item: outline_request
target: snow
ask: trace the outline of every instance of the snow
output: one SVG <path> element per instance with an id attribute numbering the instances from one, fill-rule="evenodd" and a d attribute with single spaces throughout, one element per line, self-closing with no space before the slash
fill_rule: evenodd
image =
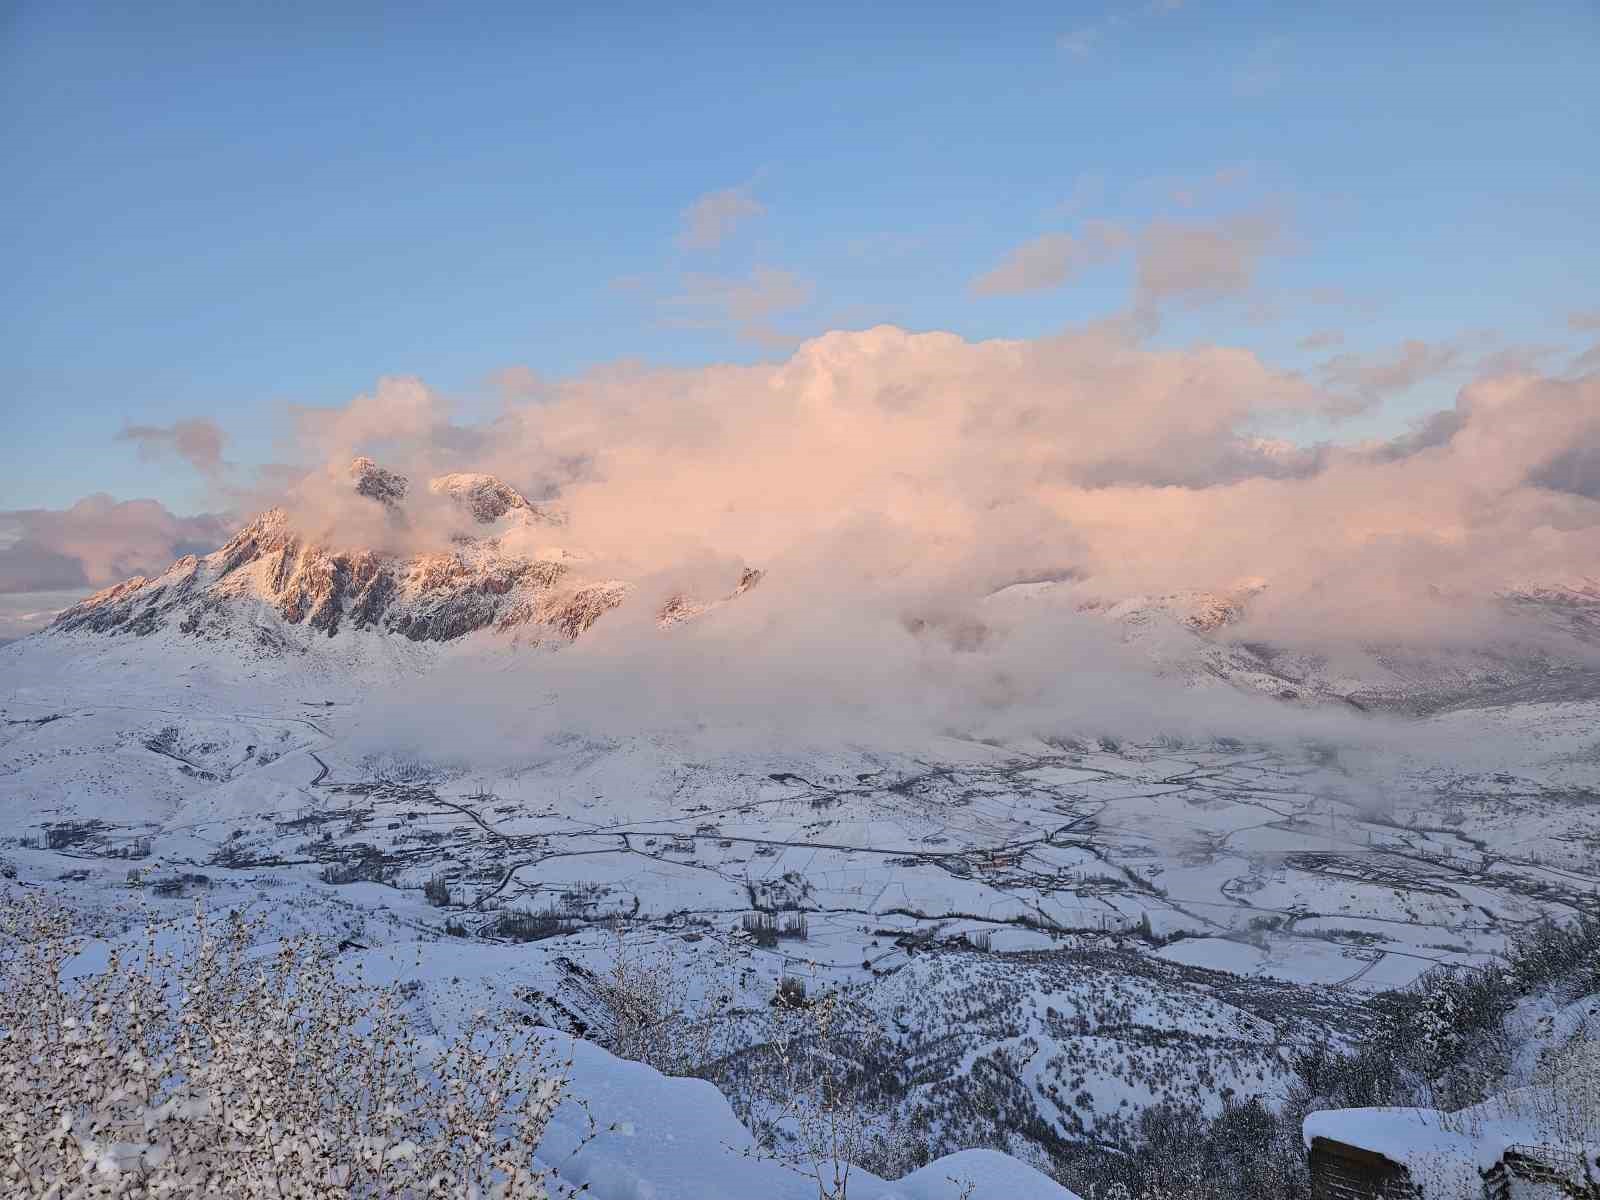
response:
<path id="1" fill-rule="evenodd" d="M 130 887 L 127 874 L 205 874 L 207 904 L 270 913 L 276 930 L 309 929 L 366 946 L 346 952 L 378 978 L 409 979 L 418 959 L 430 964 L 421 1008 L 438 1024 L 458 1002 L 435 984 L 454 977 L 508 1008 L 533 991 L 580 1012 L 573 968 L 603 965 L 606 939 L 598 927 L 522 946 L 492 940 L 497 906 L 537 910 L 570 897 L 586 923 L 628 915 L 630 935 L 690 978 L 714 960 L 734 962 L 740 1003 L 761 1009 L 781 973 L 800 974 L 813 992 L 838 988 L 882 1019 L 880 1033 L 943 1085 L 984 1056 L 1011 1055 L 1031 1110 L 1065 1136 L 1083 1136 L 1175 1094 L 1220 1104 L 1216 1090 L 1280 1097 L 1293 1051 L 1311 1041 L 1343 1042 L 1366 992 L 1408 984 L 1431 967 L 1485 962 L 1527 921 L 1568 912 L 1597 885 L 1589 847 L 1600 843 L 1600 757 L 1592 752 L 1600 702 L 1565 698 L 1455 711 L 1400 726 L 1402 748 L 1378 743 L 1330 768 L 1292 743 L 1160 744 L 922 739 L 897 748 L 785 744 L 710 751 L 663 733 L 532 742 L 508 712 L 503 726 L 464 730 L 461 714 L 432 708 L 427 675 L 440 667 L 533 675 L 545 661 L 485 632 L 440 645 L 341 629 L 278 655 L 159 629 L 143 638 L 51 633 L 0 650 L 0 854 L 26 884 L 54 889 L 99 928 L 122 929 L 142 910 L 176 916 L 193 902 Z M 751 901 L 806 911 L 809 937 L 761 949 L 738 933 Z M 627 1166 L 666 1149 L 636 1147 L 593 1160 L 624 1196 L 667 1185 Z M 321 873 L 369 846 L 394 866 L 383 881 L 324 885 Z M 409 696 L 425 718 L 415 742 L 391 733 L 394 696 Z M 82 845 L 43 847 L 44 825 L 101 821 Z M 419 889 L 441 874 L 457 897 L 446 910 L 427 906 Z M 918 1200 L 944 1176 L 921 1173 L 883 1195 Z M 1493 765 L 1461 766 L 1461 746 L 1492 747 Z M 620 1120 L 649 1128 L 608 1083 Z M 178 757 L 149 748 L 171 726 Z M 1197 635 L 1162 616 L 1174 646 Z M 1564 1011 L 1539 1014 L 1564 1031 L 1578 1018 Z M 905 1099 L 907 1113 L 934 1102 L 923 1088 Z M 560 1013 L 523 1007 L 523 1017 L 550 1024 Z M 733 1136 L 714 1112 L 701 1132 Z M 149 858 L 120 857 L 147 837 Z M 472 734 L 462 750 L 445 733 Z"/>
<path id="2" fill-rule="evenodd" d="M 668 1078 L 641 1064 L 621 1061 L 587 1042 L 573 1042 L 572 1093 L 586 1102 L 586 1108 L 568 1102 L 557 1114 L 539 1154 L 569 1183 L 588 1186 L 595 1200 L 817 1200 L 817 1183 L 782 1164 L 754 1157 L 754 1144 L 719 1092 L 706 1081 Z M 857 1167 L 850 1172 L 850 1200 L 959 1200 L 963 1183 L 975 1185 L 974 1200 L 1078 1200 L 1072 1193 L 1014 1158 L 989 1150 L 967 1150 L 940 1158 L 898 1181 L 885 1181 Z M 549 1035 L 558 1050 L 568 1043 L 552 1031 Z M 586 1142 L 592 1117 L 599 1132 Z"/>
<path id="3" fill-rule="evenodd" d="M 1567 1139 L 1539 1114 L 1552 1107 L 1539 1088 L 1521 1088 L 1495 1096 L 1481 1104 L 1449 1114 L 1427 1108 L 1385 1107 L 1328 1110 L 1307 1115 L 1303 1124 L 1303 1139 L 1309 1150 L 1315 1138 L 1334 1140 L 1375 1152 L 1407 1168 L 1413 1179 L 1448 1195 L 1465 1195 L 1477 1188 L 1482 1175 L 1495 1165 L 1511 1146 L 1565 1146 Z M 1580 1151 L 1593 1161 L 1600 1146 L 1585 1146 Z"/>
<path id="4" fill-rule="evenodd" d="M 1315 1138 L 1337 1141 L 1375 1152 L 1407 1168 L 1413 1180 L 1439 1189 L 1439 1194 L 1468 1196 L 1479 1187 L 1481 1173 L 1478 1142 L 1464 1132 L 1443 1127 L 1439 1111 L 1396 1106 L 1322 1111 L 1306 1116 L 1303 1126 L 1304 1142 L 1309 1151 Z M 1485 1166 L 1499 1160 L 1498 1151 Z"/>
<path id="5" fill-rule="evenodd" d="M 1008 1200 L 1075 1200 L 1075 1195 L 1010 1157 L 991 1150 L 973 1149 L 956 1153 L 937 1160 L 901 1179 L 887 1184 L 881 1192 L 866 1191 L 870 1200 L 957 1200 L 961 1192 L 961 1186 L 952 1186 L 952 1179 L 961 1185 L 973 1184 L 973 1200 L 984 1200 L 991 1196 Z"/>

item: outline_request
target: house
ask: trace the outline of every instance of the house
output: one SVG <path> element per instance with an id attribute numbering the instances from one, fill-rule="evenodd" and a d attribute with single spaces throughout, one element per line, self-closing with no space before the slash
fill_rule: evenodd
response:
<path id="1" fill-rule="evenodd" d="M 1328 1137 L 1317 1136 L 1310 1139 L 1308 1158 L 1313 1200 L 1385 1200 L 1414 1197 L 1419 1194 L 1412 1185 L 1408 1168 L 1375 1151 Z"/>
<path id="2" fill-rule="evenodd" d="M 1600 1155 L 1590 1154 L 1586 1157 L 1581 1149 L 1569 1146 L 1532 1145 L 1515 1143 L 1507 1147 L 1500 1160 L 1485 1173 L 1483 1200 L 1600 1200 Z"/>
<path id="3" fill-rule="evenodd" d="M 1560 1097 L 1547 1088 L 1522 1088 L 1456 1112 L 1400 1107 L 1329 1110 L 1308 1115 L 1303 1128 L 1314 1200 L 1600 1200 L 1600 1147 L 1566 1137 L 1551 1124 L 1551 1114 L 1560 1112 Z"/>

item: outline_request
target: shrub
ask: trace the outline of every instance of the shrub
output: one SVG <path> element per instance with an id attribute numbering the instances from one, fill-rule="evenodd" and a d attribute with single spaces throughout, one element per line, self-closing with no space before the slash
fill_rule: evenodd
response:
<path id="1" fill-rule="evenodd" d="M 218 925 L 199 906 L 183 949 L 163 953 L 153 925 L 140 948 L 112 947 L 102 972 L 66 982 L 60 968 L 81 949 L 66 913 L 36 896 L 0 895 L 0 1134 L 8 1153 L 0 1163 L 0 1189 L 6 1196 L 196 1200 L 212 1196 L 419 1200 L 547 1200 L 549 1173 L 532 1156 L 563 1095 L 564 1077 L 542 1066 L 527 1046 L 479 1019 L 427 1063 L 394 990 L 364 988 L 336 978 L 329 944 L 303 935 L 283 941 L 268 958 L 251 954 L 260 926 L 232 916 Z"/>
<path id="2" fill-rule="evenodd" d="M 780 979 L 772 1001 L 775 1006 L 782 1008 L 803 1008 L 807 1006 L 807 988 L 804 979 L 789 975 L 784 975 Z"/>

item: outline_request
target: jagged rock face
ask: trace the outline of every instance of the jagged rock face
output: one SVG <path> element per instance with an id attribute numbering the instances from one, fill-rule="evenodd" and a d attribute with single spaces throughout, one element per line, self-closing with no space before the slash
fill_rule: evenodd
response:
<path id="1" fill-rule="evenodd" d="M 296 532 L 282 510 L 274 509 L 247 523 L 220 549 L 203 557 L 185 556 L 157 578 L 138 577 L 101 591 L 59 614 L 50 630 L 147 635 L 168 627 L 202 639 L 248 639 L 275 649 L 289 644 L 283 625 L 332 636 L 345 632 L 389 634 L 420 642 L 447 642 L 485 628 L 512 633 L 524 641 L 574 640 L 628 596 L 632 586 L 616 580 L 584 580 L 574 576 L 573 560 L 508 554 L 496 536 L 456 537 L 448 552 L 396 555 L 367 550 L 335 551 Z M 508 517 L 524 522 L 559 526 L 560 518 L 532 504 L 514 488 L 487 474 L 454 474 L 432 479 L 429 491 L 460 503 L 479 525 L 493 525 Z M 349 466 L 354 491 L 388 508 L 403 525 L 408 479 L 359 457 Z M 730 596 L 708 604 L 683 600 L 662 625 L 688 619 L 741 595 L 761 580 L 760 571 L 747 570 Z"/>
<path id="2" fill-rule="evenodd" d="M 157 579 L 135 578 L 101 591 L 58 615 L 51 630 L 146 635 L 171 626 L 183 634 L 218 639 L 253 637 L 264 645 L 285 645 L 282 635 L 261 618 L 269 612 L 284 624 L 333 636 L 344 630 L 381 632 L 424 642 L 450 641 L 481 629 L 515 630 L 536 643 L 550 636 L 573 640 L 627 596 L 629 586 L 615 581 L 576 581 L 567 563 L 508 554 L 495 537 L 457 539 L 449 552 L 401 556 L 366 550 L 336 551 L 307 539 L 291 527 L 283 511 L 274 509 L 249 522 L 225 545 L 210 555 L 180 559 Z M 478 523 L 491 524 L 510 513 L 554 524 L 514 489 L 489 475 L 452 475 L 433 480 L 429 489 L 462 503 Z M 409 480 L 361 456 L 348 468 L 354 490 L 403 519 Z"/>
<path id="3" fill-rule="evenodd" d="M 530 502 L 517 490 L 492 475 L 476 473 L 455 473 L 437 477 L 430 481 L 429 488 L 433 493 L 450 497 L 463 505 L 479 524 L 492 524 L 509 513 L 515 513 L 529 520 L 552 525 L 560 523 L 554 515 Z"/>
<path id="4" fill-rule="evenodd" d="M 663 629 L 697 618 L 738 598 L 759 584 L 764 576 L 765 572 L 752 568 L 745 568 L 735 589 L 723 598 L 707 602 L 681 594 L 674 595 L 668 598 L 657 613 L 656 624 Z"/>
<path id="5" fill-rule="evenodd" d="M 483 628 L 523 629 L 536 641 L 549 636 L 575 639 L 628 594 L 625 583 L 574 581 L 566 564 L 505 555 L 493 539 L 460 543 L 449 553 L 399 557 L 368 551 L 334 552 L 304 540 L 289 527 L 281 510 L 274 510 L 249 523 L 225 546 L 204 558 L 186 557 L 156 579 L 137 578 L 104 590 L 63 612 L 50 627 L 55 630 L 145 634 L 170 626 L 199 637 L 236 636 L 246 624 L 252 603 L 272 610 L 284 623 L 334 635 L 345 629 L 391 633 L 417 641 L 448 641 Z"/>

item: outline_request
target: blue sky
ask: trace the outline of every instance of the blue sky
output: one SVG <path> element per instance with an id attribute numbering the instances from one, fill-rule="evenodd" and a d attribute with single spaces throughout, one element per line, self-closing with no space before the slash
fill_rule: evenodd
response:
<path id="1" fill-rule="evenodd" d="M 88 492 L 155 498 L 182 513 L 207 507 L 204 479 L 114 439 L 122 427 L 213 417 L 228 434 L 227 458 L 249 466 L 282 456 L 288 405 L 339 405 L 387 374 L 417 374 L 479 413 L 496 403 L 491 373 L 517 363 L 556 377 L 625 356 L 681 364 L 782 357 L 789 338 L 883 321 L 975 337 L 1033 337 L 1129 308 L 1134 270 L 1129 253 L 1084 268 L 1060 286 L 982 296 L 971 285 L 1023 243 L 1101 219 L 1129 229 L 1264 213 L 1280 230 L 1247 295 L 1163 312 L 1157 342 L 1226 341 L 1308 371 L 1334 352 L 1380 357 L 1405 339 L 1483 347 L 1578 344 L 1567 315 L 1600 307 L 1600 138 L 1600 11 L 1593 3 L 1260 5 L 1172 4 L 804 5 L 773 14 L 748 5 L 433 7 L 13 4 L 0 13 L 1 310 L 0 396 L 10 434 L 0 452 L 0 509 L 65 506 Z M 1307 437 L 1383 434 L 1448 401 L 1459 380 L 1446 368 L 1339 428 L 1302 430 Z M 685 209 L 723 190 L 737 219 L 724 237 L 686 244 Z M 721 310 L 732 284 L 741 279 L 775 309 L 755 322 Z M 1308 334 L 1337 330 L 1342 346 L 1301 349 Z"/>

